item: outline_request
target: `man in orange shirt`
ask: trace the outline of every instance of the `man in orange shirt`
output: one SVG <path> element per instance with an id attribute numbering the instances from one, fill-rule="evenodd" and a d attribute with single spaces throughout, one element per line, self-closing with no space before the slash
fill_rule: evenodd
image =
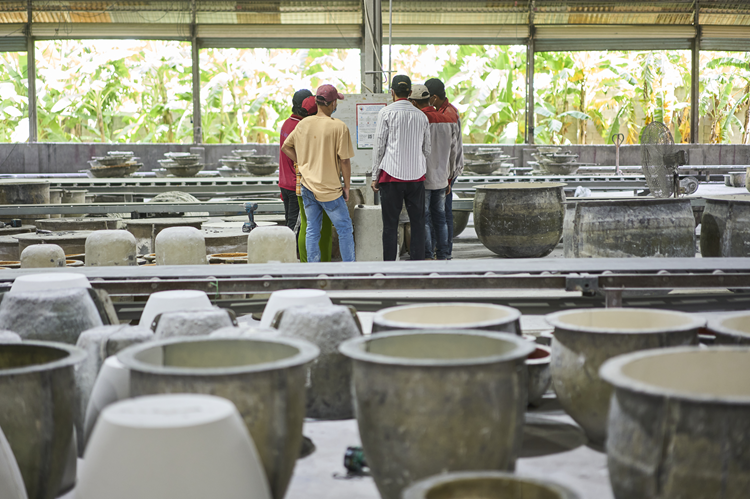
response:
<path id="1" fill-rule="evenodd" d="M 453 172 L 453 176 L 450 180 L 451 191 L 458 175 L 462 174 L 463 170 L 463 151 L 462 147 L 461 122 L 457 109 L 447 99 L 443 82 L 435 77 L 426 81 L 425 85 L 428 89 L 430 93 L 430 99 L 429 103 L 436 108 L 438 112 L 447 116 L 451 122 L 456 124 L 458 128 L 458 143 L 456 151 L 455 168 Z M 448 238 L 449 254 L 448 259 L 452 259 L 453 232 L 452 194 L 447 194 L 445 200 L 445 213 L 448 232 Z"/>

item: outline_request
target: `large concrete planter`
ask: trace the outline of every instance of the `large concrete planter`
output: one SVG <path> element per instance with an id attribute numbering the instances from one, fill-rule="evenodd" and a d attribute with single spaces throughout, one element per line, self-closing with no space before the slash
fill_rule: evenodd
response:
<path id="1" fill-rule="evenodd" d="M 474 202 L 474 227 L 480 241 L 486 247 L 501 257 L 516 258 L 537 258 L 547 256 L 559 242 L 563 232 L 564 208 L 564 183 L 525 182 L 484 185 L 477 186 Z"/>
<path id="2" fill-rule="evenodd" d="M 609 419 L 607 449 L 609 473 L 614 494 L 617 499 L 664 499 L 669 498 L 692 499 L 744 499 L 750 492 L 750 368 L 750 347 L 719 347 L 705 348 L 685 347 L 644 351 L 618 357 L 605 363 L 600 372 L 602 378 L 614 386 Z"/>
<path id="3" fill-rule="evenodd" d="M 750 257 L 750 195 L 731 195 L 726 196 L 706 198 L 706 203 L 701 220 L 700 250 L 703 257 Z"/>
<path id="4" fill-rule="evenodd" d="M 409 305 L 386 308 L 377 312 L 373 318 L 372 333 L 387 331 L 428 328 L 438 330 L 466 329 L 503 332 L 521 335 L 520 321 L 521 313 L 517 309 L 501 305 L 470 303 L 440 303 L 438 304 L 425 304 Z"/>
<path id="5" fill-rule="evenodd" d="M 256 445 L 266 472 L 274 499 L 283 499 L 302 445 L 302 426 L 305 414 L 305 384 L 308 366 L 319 354 L 318 348 L 304 341 L 286 338 L 244 338 L 230 339 L 208 338 L 179 338 L 152 342 L 131 347 L 118 354 L 118 359 L 131 371 L 130 384 L 131 396 L 167 393 L 203 393 L 227 398 L 236 405 Z"/>
<path id="6" fill-rule="evenodd" d="M 400 499 L 402 490 L 417 480 L 443 472 L 481 469 L 513 471 L 521 443 L 527 385 L 524 361 L 535 347 L 529 342 L 514 335 L 475 331 L 442 331 L 425 330 L 386 333 L 350 340 L 340 346 L 341 353 L 353 359 L 353 384 L 356 416 L 365 454 L 379 492 L 384 499 Z"/>
<path id="7" fill-rule="evenodd" d="M 546 481 L 527 477 L 520 477 L 509 473 L 486 471 L 471 471 L 442 474 L 419 481 L 404 491 L 403 499 L 553 499 L 579 499 L 578 495 L 563 486 Z"/>
<path id="8" fill-rule="evenodd" d="M 56 497 L 61 485 L 74 437 L 73 433 L 75 404 L 74 366 L 85 358 L 85 352 L 75 347 L 59 343 L 28 341 L 21 343 L 0 344 L 0 424 L 18 463 L 29 499 L 51 499 Z"/>
<path id="9" fill-rule="evenodd" d="M 566 258 L 587 258 L 596 257 L 611 258 L 634 257 L 695 257 L 695 222 L 690 200 L 686 198 L 652 199 L 637 199 L 590 200 L 577 200 L 567 203 L 563 235 L 564 254 Z"/>
<path id="10" fill-rule="evenodd" d="M 559 312 L 546 316 L 547 320 L 555 329 L 552 345 L 551 373 L 553 386 L 562 407 L 584 430 L 589 439 L 596 444 L 603 444 L 606 439 L 607 417 L 612 388 L 598 377 L 599 368 L 605 361 L 615 356 L 640 350 L 696 344 L 698 331 L 705 324 L 704 320 L 684 313 L 660 310 L 612 308 L 608 309 L 590 309 Z"/>
<path id="11" fill-rule="evenodd" d="M 741 312 L 732 314 L 719 318 L 708 321 L 708 330 L 716 336 L 715 344 L 720 345 L 750 345 L 750 312 Z"/>

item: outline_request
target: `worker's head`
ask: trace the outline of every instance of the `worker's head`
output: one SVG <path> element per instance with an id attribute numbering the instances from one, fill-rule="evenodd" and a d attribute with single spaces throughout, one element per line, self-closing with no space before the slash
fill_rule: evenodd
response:
<path id="1" fill-rule="evenodd" d="M 317 114 L 318 110 L 317 104 L 314 96 L 311 95 L 304 99 L 301 105 L 301 110 L 302 114 L 298 114 L 303 118 Z"/>
<path id="2" fill-rule="evenodd" d="M 295 92 L 292 101 L 292 113 L 298 116 L 304 117 L 302 104 L 305 99 L 312 96 L 312 92 L 307 89 L 302 89 Z"/>
<path id="3" fill-rule="evenodd" d="M 394 100 L 398 98 L 408 98 L 411 92 L 412 83 L 409 77 L 405 75 L 397 75 L 393 77 L 391 84 L 391 91 L 394 97 Z"/>
<path id="4" fill-rule="evenodd" d="M 412 88 L 409 99 L 416 108 L 422 109 L 429 106 L 430 97 L 430 93 L 426 86 L 419 84 L 414 84 Z"/>
<path id="5" fill-rule="evenodd" d="M 337 90 L 332 84 L 325 84 L 318 87 L 316 94 L 316 98 L 315 100 L 319 111 L 329 116 L 336 110 L 338 100 L 343 100 L 344 96 L 340 93 Z"/>
<path id="6" fill-rule="evenodd" d="M 431 78 L 425 82 L 425 86 L 426 86 L 430 93 L 430 104 L 437 107 L 441 106 L 446 99 L 445 87 L 442 81 L 436 78 Z"/>

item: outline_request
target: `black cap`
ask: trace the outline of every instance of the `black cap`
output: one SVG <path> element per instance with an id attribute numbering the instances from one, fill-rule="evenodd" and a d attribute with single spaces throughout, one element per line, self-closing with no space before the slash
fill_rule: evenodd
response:
<path id="1" fill-rule="evenodd" d="M 393 77 L 391 84 L 391 89 L 395 91 L 400 92 L 407 91 L 411 89 L 411 81 L 409 77 L 405 75 L 397 75 Z"/>
<path id="2" fill-rule="evenodd" d="M 307 89 L 302 89 L 297 91 L 296 91 L 293 97 L 292 102 L 292 111 L 294 114 L 301 115 L 302 105 L 303 101 L 308 97 L 313 95 L 311 91 Z"/>
<path id="3" fill-rule="evenodd" d="M 442 81 L 436 78 L 432 78 L 427 80 L 424 84 L 429 91 L 431 96 L 434 95 L 438 96 L 441 100 L 445 98 L 445 87 Z"/>

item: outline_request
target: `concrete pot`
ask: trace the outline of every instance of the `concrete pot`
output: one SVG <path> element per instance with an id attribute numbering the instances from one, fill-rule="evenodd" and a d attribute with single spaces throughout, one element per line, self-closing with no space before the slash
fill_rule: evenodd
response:
<path id="1" fill-rule="evenodd" d="M 73 288 L 75 289 L 16 293 L 11 292 L 4 295 L 0 304 L 0 328 L 16 332 L 24 339 L 65 342 L 75 346 L 80 333 L 86 330 L 103 325 L 99 309 L 90 294 L 90 290 L 86 288 Z"/>
<path id="2" fill-rule="evenodd" d="M 270 499 L 271 495 L 254 445 L 237 410 L 230 401 L 215 396 L 178 394 L 136 398 L 116 403 L 105 409 L 92 435 L 86 454 L 86 459 L 75 494 L 76 499 L 164 499 L 169 498 L 192 499 L 220 498 L 225 499 Z"/>
<path id="3" fill-rule="evenodd" d="M 614 386 L 608 425 L 609 437 L 607 443 L 608 468 L 614 494 L 617 499 L 656 499 L 669 498 L 692 499 L 739 499 L 748 497 L 750 489 L 750 455 L 748 443 L 750 426 L 750 347 L 684 347 L 644 351 L 621 356 L 606 362 L 600 372 L 602 378 Z"/>
<path id="4" fill-rule="evenodd" d="M 521 444 L 527 385 L 524 360 L 534 349 L 533 344 L 514 335 L 474 331 L 448 330 L 424 330 L 386 333 L 349 340 L 340 346 L 341 353 L 353 359 L 353 385 L 358 426 L 366 458 L 379 492 L 384 499 L 399 499 L 403 489 L 420 479 L 439 473 L 474 469 L 513 470 Z"/>
<path id="5" fill-rule="evenodd" d="M 537 258 L 547 256 L 558 244 L 563 232 L 564 206 L 565 195 L 563 189 L 566 184 L 562 183 L 511 183 L 484 185 L 477 186 L 474 202 L 474 227 L 480 241 L 486 247 L 501 257 L 514 258 Z"/>
<path id="6" fill-rule="evenodd" d="M 374 315 L 372 333 L 385 331 L 426 328 L 438 330 L 468 329 L 501 332 L 506 332 L 521 335 L 520 321 L 521 313 L 517 309 L 501 305 L 470 303 L 441 303 L 437 304 L 423 304 L 392 307 L 381 310 Z"/>
<path id="7" fill-rule="evenodd" d="M 564 254 L 565 258 L 589 258 L 593 257 L 612 258 L 635 257 L 695 257 L 695 221 L 689 198 L 649 199 L 637 199 L 596 200 L 576 200 L 566 203 L 563 237 Z"/>
<path id="8" fill-rule="evenodd" d="M 579 499 L 578 495 L 563 486 L 546 481 L 533 478 L 521 477 L 508 473 L 488 471 L 471 471 L 442 474 L 419 481 L 404 491 L 403 499 L 556 499 Z"/>
<path id="9" fill-rule="evenodd" d="M 611 386 L 599 378 L 598 373 L 603 362 L 615 356 L 641 350 L 697 344 L 698 330 L 705 325 L 705 321 L 685 313 L 659 310 L 627 308 L 608 308 L 565 311 L 547 315 L 546 319 L 555 329 L 552 345 L 551 371 L 553 388 L 562 407 L 583 429 L 590 440 L 597 444 L 603 444 L 606 439 L 607 417 L 612 390 Z"/>
<path id="10" fill-rule="evenodd" d="M 20 255 L 20 260 L 21 268 L 45 268 L 66 267 L 66 262 L 65 253 L 61 247 L 55 244 L 37 244 L 25 248 Z"/>
<path id="11" fill-rule="evenodd" d="M 715 335 L 715 344 L 720 345 L 750 345 L 750 313 L 746 312 L 730 314 L 722 317 L 708 321 L 708 330 Z"/>
<path id="12" fill-rule="evenodd" d="M 332 305 L 325 307 L 309 306 L 288 309 L 281 311 L 278 326 L 281 335 L 309 341 L 320 349 L 320 354 L 311 365 L 307 393 L 307 405 L 306 416 L 311 418 L 326 419 L 348 419 L 353 417 L 353 404 L 351 392 L 351 361 L 339 352 L 338 347 L 343 341 L 361 336 L 361 328 L 356 317 L 356 311 L 345 306 Z"/>
<path id="13" fill-rule="evenodd" d="M 468 224 L 469 218 L 472 213 L 471 211 L 453 211 L 453 237 L 455 238 L 459 236 L 466 228 Z"/>
<path id="14" fill-rule="evenodd" d="M 537 406 L 542 402 L 543 396 L 547 391 L 551 383 L 551 374 L 550 370 L 551 356 L 551 348 L 543 345 L 534 345 L 536 348 L 529 356 L 525 363 L 528 370 L 528 404 L 532 406 Z"/>
<path id="15" fill-rule="evenodd" d="M 130 384 L 131 396 L 165 393 L 205 393 L 227 398 L 236 405 L 258 450 L 275 499 L 283 499 L 302 445 L 302 426 L 305 414 L 305 388 L 308 366 L 319 354 L 318 348 L 304 341 L 285 338 L 245 338 L 229 339 L 207 338 L 176 338 L 133 346 L 118 354 L 118 359 L 131 371 Z"/>
<path id="16" fill-rule="evenodd" d="M 702 257 L 750 257 L 750 245 L 748 241 L 750 237 L 750 195 L 730 195 L 706 198 L 706 203 L 701 220 L 700 248 Z"/>
<path id="17" fill-rule="evenodd" d="M 20 469 L 29 499 L 51 499 L 56 497 L 61 486 L 70 451 L 74 443 L 73 427 L 75 402 L 74 377 L 74 365 L 82 361 L 86 354 L 78 348 L 64 344 L 32 341 L 0 344 L 0 423 Z"/>
<path id="18" fill-rule="evenodd" d="M 89 439 L 100 414 L 106 407 L 118 401 L 129 398 L 130 390 L 130 372 L 114 355 L 105 360 L 96 378 L 90 394 L 86 399 L 87 401 L 83 426 L 83 433 L 81 438 L 82 444 L 79 451 L 80 455 Z"/>

